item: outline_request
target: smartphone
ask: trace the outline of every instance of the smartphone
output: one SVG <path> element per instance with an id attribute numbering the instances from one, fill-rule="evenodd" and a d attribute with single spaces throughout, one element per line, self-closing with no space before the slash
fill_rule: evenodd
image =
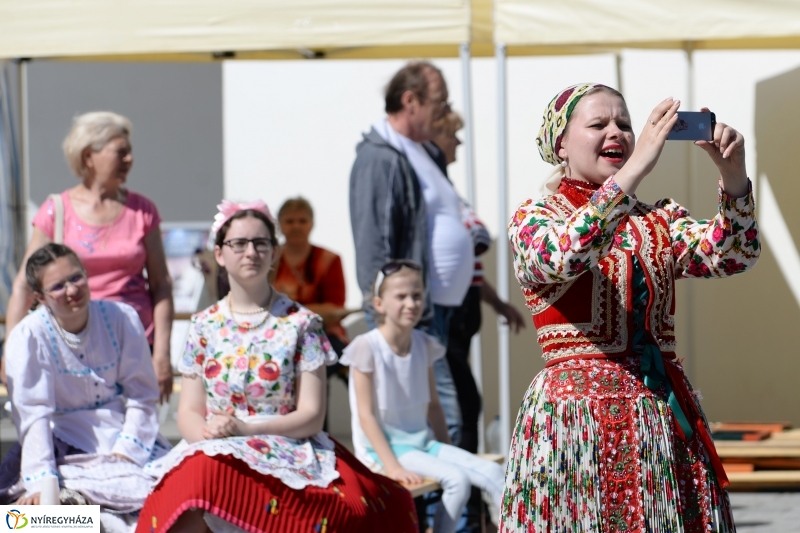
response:
<path id="1" fill-rule="evenodd" d="M 697 112 L 677 111 L 678 119 L 669 134 L 666 140 L 681 140 L 694 141 L 698 140 L 711 141 L 716 123 L 715 113 L 711 112 Z"/>

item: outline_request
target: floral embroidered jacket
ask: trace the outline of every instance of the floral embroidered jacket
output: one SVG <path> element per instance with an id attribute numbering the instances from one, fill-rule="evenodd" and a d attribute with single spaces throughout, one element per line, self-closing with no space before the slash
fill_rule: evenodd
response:
<path id="1" fill-rule="evenodd" d="M 723 277 L 742 272 L 754 265 L 760 253 L 752 190 L 743 198 L 731 198 L 720 188 L 718 213 L 712 220 L 694 220 L 686 209 L 669 198 L 650 205 L 638 201 L 621 190 L 612 177 L 601 186 L 564 178 L 557 193 L 537 201 L 526 200 L 517 209 L 508 227 L 516 274 L 537 329 L 538 340 L 546 360 L 604 355 L 624 355 L 632 353 L 633 310 L 631 283 L 635 256 L 643 269 L 649 292 L 645 322 L 650 338 L 667 357 L 674 357 L 675 342 L 674 325 L 675 300 L 674 280 L 682 278 L 702 278 Z"/>

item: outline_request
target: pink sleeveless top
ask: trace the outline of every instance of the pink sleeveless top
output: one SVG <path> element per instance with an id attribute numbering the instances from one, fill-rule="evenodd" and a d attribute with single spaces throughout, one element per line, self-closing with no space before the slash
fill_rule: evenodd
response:
<path id="1" fill-rule="evenodd" d="M 142 195 L 128 191 L 127 201 L 121 214 L 113 222 L 100 226 L 88 224 L 79 218 L 73 209 L 67 190 L 61 193 L 64 206 L 64 243 L 75 251 L 86 269 L 93 300 L 112 300 L 129 304 L 136 310 L 142 322 L 151 345 L 153 341 L 153 302 L 144 273 L 146 262 L 145 236 L 159 227 L 161 219 L 155 204 Z M 52 200 L 48 198 L 31 223 L 53 240 L 55 211 Z"/>

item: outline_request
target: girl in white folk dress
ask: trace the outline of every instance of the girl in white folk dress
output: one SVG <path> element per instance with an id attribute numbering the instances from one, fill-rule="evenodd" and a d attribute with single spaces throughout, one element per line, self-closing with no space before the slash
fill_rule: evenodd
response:
<path id="1" fill-rule="evenodd" d="M 50 243 L 31 254 L 25 265 L 26 282 L 41 306 L 16 325 L 8 337 L 7 350 L 15 356 L 8 358 L 8 384 L 19 442 L 6 456 L 0 469 L 0 504 L 16 503 L 25 505 L 41 503 L 42 487 L 56 479 L 62 488 L 61 497 L 101 506 L 101 520 L 106 531 L 125 531 L 133 527 L 154 479 L 143 470 L 150 462 L 166 453 L 169 443 L 158 435 L 157 404 L 159 391 L 144 330 L 136 311 L 128 304 L 91 300 L 85 271 L 75 253 L 65 245 Z"/>

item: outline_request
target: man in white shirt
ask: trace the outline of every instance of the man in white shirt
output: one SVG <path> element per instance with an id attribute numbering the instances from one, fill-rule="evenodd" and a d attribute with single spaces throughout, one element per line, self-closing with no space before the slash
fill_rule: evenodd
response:
<path id="1" fill-rule="evenodd" d="M 386 88 L 385 110 L 388 115 L 376 123 L 358 146 L 350 183 L 350 212 L 355 243 L 358 280 L 366 301 L 371 301 L 372 284 L 380 267 L 391 259 L 414 259 L 424 266 L 427 291 L 426 309 L 419 327 L 429 332 L 446 345 L 451 314 L 462 302 L 471 282 L 474 259 L 474 252 L 470 234 L 461 221 L 459 198 L 439 167 L 430 157 L 425 146 L 437 134 L 436 123 L 450 111 L 446 82 L 438 69 L 428 62 L 411 62 L 396 73 Z M 458 441 L 461 421 L 455 389 L 446 361 L 440 359 L 435 366 L 438 390 L 453 440 Z M 368 322 L 372 322 L 368 306 Z"/>

